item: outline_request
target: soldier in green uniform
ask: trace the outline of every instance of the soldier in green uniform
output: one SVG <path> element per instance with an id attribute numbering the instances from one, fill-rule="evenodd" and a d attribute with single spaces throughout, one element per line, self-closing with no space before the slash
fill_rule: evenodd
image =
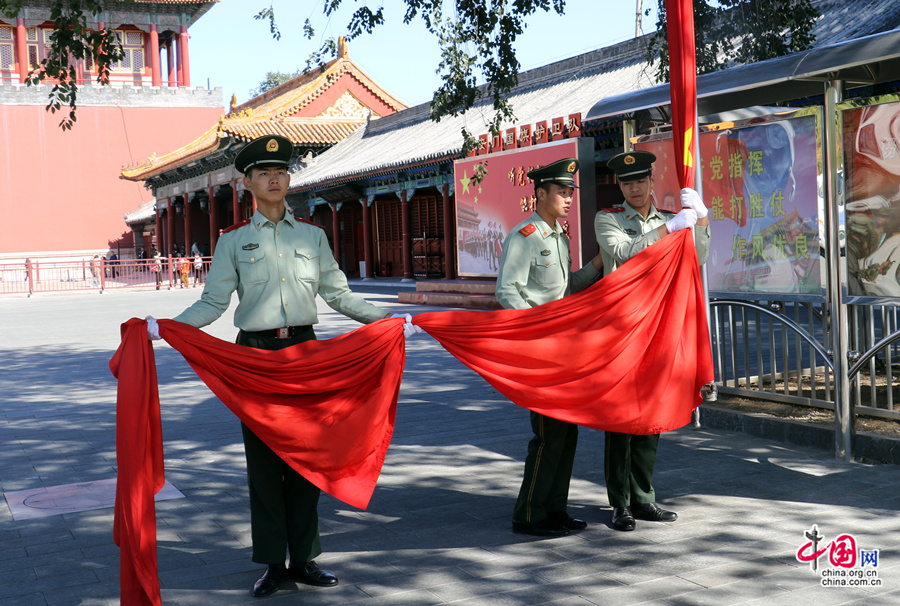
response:
<path id="1" fill-rule="evenodd" d="M 284 201 L 290 180 L 288 163 L 294 150 L 291 141 L 279 136 L 263 136 L 242 147 L 235 160 L 235 168 L 244 174 L 244 186 L 256 196 L 258 210 L 249 218 L 225 230 L 219 239 L 201 298 L 173 319 L 197 327 L 207 326 L 221 316 L 229 306 L 233 292 L 237 291 L 239 302 L 234 315 L 238 344 L 260 349 L 277 350 L 316 338 L 312 325 L 317 324 L 316 295 L 321 296 L 330 307 L 362 323 L 370 323 L 392 315 L 350 292 L 345 275 L 340 270 L 321 227 L 290 215 Z M 336 586 L 338 577 L 318 567 L 314 560 L 321 552 L 317 508 L 320 490 L 289 466 L 243 423 L 251 515 L 252 561 L 268 565 L 264 575 L 253 585 L 252 596 L 261 597 L 274 593 L 285 578 L 317 586 Z M 409 314 L 403 331 L 406 336 L 422 331 L 410 323 Z M 152 339 L 159 338 L 157 325 L 148 317 L 148 331 Z M 289 554 L 290 566 L 285 566 L 285 554 Z"/>
<path id="2" fill-rule="evenodd" d="M 536 209 L 530 217 L 513 228 L 503 243 L 495 295 L 503 307 L 509 309 L 526 309 L 556 300 L 587 287 L 599 279 L 602 266 L 600 255 L 577 271 L 572 273 L 568 239 L 559 220 L 568 216 L 575 188 L 574 176 L 580 164 L 576 158 L 566 158 L 530 171 L 527 175 L 535 183 Z M 529 442 L 523 481 L 513 512 L 513 531 L 539 536 L 559 536 L 587 527 L 586 522 L 570 517 L 566 510 L 569 485 L 577 442 L 578 429 L 576 425 L 531 412 L 531 425 L 535 435 Z"/>
<path id="3" fill-rule="evenodd" d="M 608 167 L 614 170 L 625 200 L 623 204 L 599 211 L 595 218 L 595 233 L 603 259 L 604 275 L 608 274 L 642 250 L 677 230 L 695 227 L 694 236 L 699 263 L 705 263 L 709 252 L 710 230 L 706 207 L 694 189 L 683 189 L 681 193 L 682 209 L 678 214 L 657 210 L 652 201 L 652 164 L 657 158 L 650 152 L 635 151 L 617 155 L 608 162 Z M 609 503 L 613 508 L 612 524 L 616 530 L 629 531 L 635 529 L 635 519 L 670 522 L 677 519 L 677 514 L 658 508 L 652 482 L 653 469 L 659 442 L 659 435 L 636 435 L 605 432 L 605 473 Z"/>

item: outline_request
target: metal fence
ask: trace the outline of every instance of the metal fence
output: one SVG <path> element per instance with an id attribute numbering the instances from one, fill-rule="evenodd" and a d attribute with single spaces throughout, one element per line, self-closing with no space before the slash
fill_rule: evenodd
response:
<path id="1" fill-rule="evenodd" d="M 830 328 L 824 309 L 808 303 L 790 302 L 713 300 L 711 304 L 711 324 L 716 381 L 720 391 L 790 404 L 834 409 L 834 372 Z M 900 420 L 900 386 L 896 385 L 894 364 L 900 363 L 896 342 L 900 339 L 900 313 L 896 307 L 886 306 L 848 305 L 849 326 L 848 361 L 852 403 L 859 414 Z"/>
<path id="2" fill-rule="evenodd" d="M 148 288 L 171 288 L 203 284 L 212 257 L 202 257 L 199 269 L 191 257 L 172 257 L 166 258 L 139 260 L 131 259 L 110 261 L 103 259 L 87 259 L 79 261 L 27 261 L 23 263 L 0 263 L 0 294 L 26 294 L 95 290 L 99 292 L 115 289 Z M 186 273 L 182 273 L 182 263 L 186 264 Z"/>

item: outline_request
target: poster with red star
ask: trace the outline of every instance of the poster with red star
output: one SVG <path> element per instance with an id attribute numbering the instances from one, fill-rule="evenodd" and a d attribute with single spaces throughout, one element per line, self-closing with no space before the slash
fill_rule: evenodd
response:
<path id="1" fill-rule="evenodd" d="M 754 120 L 741 125 L 725 124 L 701 134 L 699 139 L 703 199 L 710 210 L 711 244 L 707 266 L 711 293 L 727 297 L 741 293 L 793 295 L 798 299 L 817 300 L 823 296 L 824 267 L 820 260 L 824 226 L 821 208 L 823 203 L 818 183 L 818 144 L 816 118 L 810 115 L 784 119 Z M 666 138 L 655 136 L 642 137 L 634 146 L 638 149 L 654 153 L 657 157 L 653 171 L 653 195 L 657 209 L 673 212 L 681 210 L 673 141 L 670 133 Z"/>
<path id="2" fill-rule="evenodd" d="M 526 175 L 530 170 L 567 157 L 578 157 L 578 139 L 567 139 L 540 145 L 493 153 L 457 160 L 454 164 L 457 240 L 457 268 L 459 276 L 495 278 L 498 271 L 502 244 L 509 230 L 533 214 L 535 207 L 534 184 Z M 570 239 L 571 258 L 576 269 L 581 267 L 580 198 L 579 191 L 576 187 L 571 209 L 567 218 L 559 220 Z M 581 182 L 580 170 L 575 176 L 576 185 Z M 586 182 L 593 184 L 593 173 Z"/>

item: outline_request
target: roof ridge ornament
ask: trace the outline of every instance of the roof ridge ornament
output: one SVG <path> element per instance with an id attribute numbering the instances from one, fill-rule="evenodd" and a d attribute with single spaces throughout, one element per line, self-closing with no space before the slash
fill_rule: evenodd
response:
<path id="1" fill-rule="evenodd" d="M 345 36 L 340 36 L 338 39 L 338 58 L 343 59 L 349 59 L 348 43 Z"/>

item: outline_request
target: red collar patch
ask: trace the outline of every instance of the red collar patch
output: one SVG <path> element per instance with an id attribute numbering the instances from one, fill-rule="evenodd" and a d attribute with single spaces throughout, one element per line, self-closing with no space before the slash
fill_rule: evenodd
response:
<path id="1" fill-rule="evenodd" d="M 229 227 L 225 229 L 220 233 L 224 234 L 239 228 L 246 225 L 250 223 L 250 219 L 248 218 Z"/>
<path id="2" fill-rule="evenodd" d="M 296 221 L 308 224 L 319 228 L 324 229 L 324 226 L 320 225 L 297 216 L 294 216 L 295 221 Z"/>

